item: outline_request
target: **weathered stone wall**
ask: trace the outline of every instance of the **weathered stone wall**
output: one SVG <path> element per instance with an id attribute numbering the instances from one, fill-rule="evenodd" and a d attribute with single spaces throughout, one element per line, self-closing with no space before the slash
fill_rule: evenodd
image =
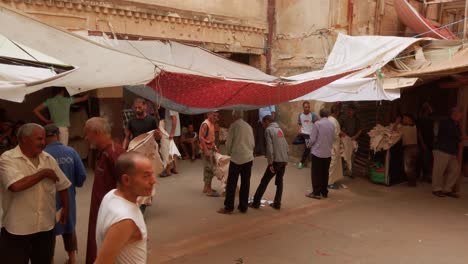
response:
<path id="1" fill-rule="evenodd" d="M 266 0 L 206 1 L 199 0 L 189 1 L 177 0 L 171 1 L 157 0 L 145 1 L 141 0 L 127 1 L 47 0 L 0 0 L 0 4 L 16 9 L 42 21 L 48 24 L 71 30 L 86 30 L 118 33 L 129 36 L 151 38 L 168 39 L 194 43 L 214 51 L 248 53 L 253 54 L 263 54 L 266 31 Z"/>

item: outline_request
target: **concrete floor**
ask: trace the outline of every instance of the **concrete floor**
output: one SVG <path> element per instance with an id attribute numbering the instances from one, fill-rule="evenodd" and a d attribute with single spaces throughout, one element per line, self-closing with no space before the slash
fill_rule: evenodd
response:
<path id="1" fill-rule="evenodd" d="M 349 188 L 330 191 L 330 199 L 320 201 L 307 198 L 303 195 L 310 187 L 310 168 L 298 170 L 291 163 L 286 170 L 283 205 L 280 211 L 265 207 L 258 210 L 249 210 L 247 214 L 220 215 L 215 211 L 223 206 L 223 198 L 206 197 L 202 193 L 202 173 L 201 160 L 195 162 L 181 161 L 179 170 L 181 174 L 159 180 L 155 205 L 148 208 L 145 216 L 149 233 L 149 263 L 166 263 L 170 264 L 189 263 L 279 263 L 425 263 L 468 263 L 468 225 L 468 181 L 464 181 L 462 188 L 462 199 L 438 198 L 432 195 L 430 184 L 422 184 L 415 188 L 408 187 L 404 184 L 390 187 L 372 184 L 365 179 L 347 179 L 343 182 Z M 91 173 L 84 187 L 77 192 L 78 220 L 79 263 L 83 263 L 89 210 L 90 194 L 93 179 Z M 266 164 L 265 158 L 257 158 L 254 162 L 251 184 L 251 195 L 256 190 Z M 58 238 L 55 263 L 64 263 L 65 255 L 62 242 Z M 271 200 L 275 188 L 271 182 L 265 197 Z M 219 183 L 215 180 L 214 184 L 219 190 Z"/>

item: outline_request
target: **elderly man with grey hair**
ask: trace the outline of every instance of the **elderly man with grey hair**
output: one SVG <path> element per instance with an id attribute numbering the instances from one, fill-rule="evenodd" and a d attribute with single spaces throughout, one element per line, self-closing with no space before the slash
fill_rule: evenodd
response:
<path id="1" fill-rule="evenodd" d="M 235 195 L 238 179 L 240 173 L 241 178 L 241 182 L 239 198 L 239 204 L 238 208 L 241 213 L 246 213 L 248 208 L 248 200 L 250 185 L 251 170 L 254 158 L 253 153 L 255 145 L 253 130 L 249 124 L 243 120 L 243 112 L 239 110 L 234 110 L 232 114 L 235 120 L 231 125 L 229 129 L 226 144 L 227 154 L 231 157 L 226 188 L 226 195 L 224 205 L 224 207 L 217 211 L 222 214 L 231 214 L 234 210 L 234 205 Z"/>
<path id="2" fill-rule="evenodd" d="M 116 161 L 120 154 L 124 153 L 125 151 L 121 146 L 113 141 L 111 137 L 111 127 L 106 119 L 99 117 L 95 117 L 88 119 L 85 125 L 85 132 L 87 140 L 96 147 L 99 153 L 95 168 L 93 185 L 91 197 L 87 244 L 86 261 L 87 264 L 94 263 L 97 254 L 96 237 L 96 224 L 99 207 L 103 198 L 110 190 L 115 189 L 117 185 L 115 167 Z"/>
<path id="3" fill-rule="evenodd" d="M 0 254 L 2 263 L 51 263 L 53 255 L 55 242 L 54 228 L 56 221 L 56 193 L 59 192 L 62 205 L 62 210 L 60 216 L 60 223 L 66 223 L 68 212 L 68 188 L 71 183 L 63 173 L 54 158 L 43 151 L 45 144 L 45 132 L 43 127 L 34 123 L 28 123 L 19 128 L 18 134 L 19 146 L 2 154 L 0 158 L 1 191 L 3 196 L 2 204 L 4 213 L 0 239 Z"/>

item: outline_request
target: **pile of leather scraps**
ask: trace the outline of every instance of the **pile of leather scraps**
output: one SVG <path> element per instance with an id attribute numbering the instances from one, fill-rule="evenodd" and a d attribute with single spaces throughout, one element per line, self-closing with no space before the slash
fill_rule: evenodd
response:
<path id="1" fill-rule="evenodd" d="M 387 126 L 385 127 L 381 125 L 376 125 L 372 130 L 367 133 L 370 137 L 370 147 L 374 152 L 378 152 L 383 150 L 387 150 L 389 149 L 401 139 L 401 133 L 392 129 L 392 126 Z"/>
<path id="2" fill-rule="evenodd" d="M 153 162 L 154 175 L 158 175 L 163 171 L 165 166 L 162 161 L 160 156 L 158 144 L 154 138 L 154 129 L 152 131 L 142 134 L 130 141 L 127 151 L 133 151 L 141 153 Z M 155 194 L 156 190 L 155 191 L 156 185 L 153 185 L 152 196 L 139 196 L 137 199 L 137 204 L 140 205 L 144 204 L 148 205 L 152 205 L 152 198 Z"/>
<path id="3" fill-rule="evenodd" d="M 214 172 L 215 176 L 222 184 L 222 188 L 225 189 L 227 181 L 228 173 L 229 170 L 230 156 L 219 154 L 221 153 L 216 152 L 214 156 L 215 164 Z"/>
<path id="4" fill-rule="evenodd" d="M 352 168 L 352 157 L 353 153 L 357 152 L 358 148 L 358 143 L 350 137 L 346 136 L 341 138 L 341 148 L 340 150 L 342 158 L 343 158 L 347 165 L 347 167 L 351 172 Z"/>
<path id="5" fill-rule="evenodd" d="M 219 141 L 224 144 L 224 143 L 227 139 L 228 131 L 228 129 L 223 127 L 220 127 L 219 130 Z"/>

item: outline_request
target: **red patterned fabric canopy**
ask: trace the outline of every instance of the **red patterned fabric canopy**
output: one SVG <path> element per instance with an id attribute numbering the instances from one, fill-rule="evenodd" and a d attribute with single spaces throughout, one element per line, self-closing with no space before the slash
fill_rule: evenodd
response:
<path id="1" fill-rule="evenodd" d="M 277 82 L 269 84 L 261 83 L 222 79 L 204 76 L 162 71 L 154 80 L 147 84 L 160 94 L 176 103 L 190 107 L 205 108 L 218 108 L 239 105 L 248 105 L 259 106 L 272 105 L 286 102 L 311 92 L 351 73 L 352 72 L 348 72 L 299 83 L 283 82 Z"/>

